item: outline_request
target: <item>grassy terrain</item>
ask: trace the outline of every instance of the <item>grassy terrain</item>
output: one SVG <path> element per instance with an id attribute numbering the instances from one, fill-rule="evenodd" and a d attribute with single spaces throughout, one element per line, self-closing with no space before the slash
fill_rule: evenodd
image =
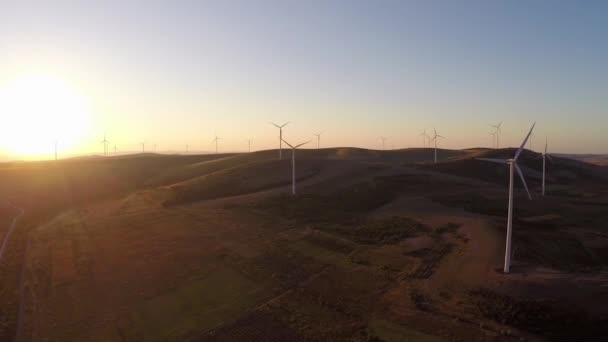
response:
<path id="1" fill-rule="evenodd" d="M 501 253 L 489 249 L 502 244 L 506 204 L 501 173 L 485 170 L 488 183 L 474 182 L 464 174 L 479 167 L 467 157 L 488 151 L 441 151 L 441 165 L 416 165 L 431 155 L 429 148 L 380 152 L 360 149 L 303 150 L 298 156 L 298 196 L 287 195 L 290 178 L 289 160 L 277 161 L 276 151 L 214 156 L 142 156 L 65 161 L 58 163 L 25 163 L 0 165 L 0 189 L 14 193 L 16 202 L 29 210 L 19 227 L 5 263 L 0 264 L 0 301 L 0 340 L 11 339 L 15 332 L 18 303 L 26 305 L 22 341 L 184 341 L 288 341 L 515 340 L 537 336 L 554 339 L 584 328 L 600 337 L 606 322 L 575 305 L 565 309 L 554 299 L 565 297 L 557 280 L 542 279 L 543 290 L 534 291 L 534 299 L 524 298 L 531 280 L 538 280 L 533 267 L 549 267 L 560 275 L 602 277 L 608 254 L 605 220 L 606 186 L 576 187 L 586 173 L 576 173 L 570 164 L 563 166 L 563 175 L 574 173 L 548 198 L 525 203 L 518 195 L 514 231 L 514 269 L 526 269 L 527 277 L 514 273 L 511 279 L 494 271 L 501 263 Z M 598 289 L 582 281 L 578 290 L 595 296 L 600 303 L 604 297 Z M 26 294 L 21 299 L 16 290 L 24 259 Z M 553 294 L 553 302 L 543 297 L 545 292 Z M 592 334 L 580 334 L 582 338 L 592 339 Z"/>

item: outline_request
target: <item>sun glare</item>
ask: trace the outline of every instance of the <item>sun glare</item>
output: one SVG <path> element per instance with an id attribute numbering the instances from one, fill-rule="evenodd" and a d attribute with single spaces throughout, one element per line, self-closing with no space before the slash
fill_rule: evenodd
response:
<path id="1" fill-rule="evenodd" d="M 62 150 L 73 148 L 81 142 L 90 129 L 91 117 L 86 98 L 67 82 L 57 78 L 39 75 L 22 77 L 0 85 L 0 111 L 1 115 L 0 130 L 0 150 L 6 153 L 16 155 L 23 158 L 44 156 L 53 154 L 56 141 Z"/>

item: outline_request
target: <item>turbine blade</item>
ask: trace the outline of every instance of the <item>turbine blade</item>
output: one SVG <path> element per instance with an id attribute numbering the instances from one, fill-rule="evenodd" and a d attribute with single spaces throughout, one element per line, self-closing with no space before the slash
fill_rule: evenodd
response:
<path id="1" fill-rule="evenodd" d="M 306 144 L 310 142 L 311 141 L 306 141 L 308 142 L 305 142 L 295 146 L 295 148 L 297 148 Z"/>
<path id="2" fill-rule="evenodd" d="M 503 159 L 489 158 L 477 158 L 475 159 L 485 161 L 492 162 L 502 164 L 508 164 L 508 160 Z"/>
<path id="3" fill-rule="evenodd" d="M 516 162 L 519 157 L 519 156 L 523 150 L 523 149 L 529 138 L 535 126 L 535 122 L 534 122 L 530 129 L 530 130 L 526 137 L 522 143 L 520 147 L 517 151 L 513 159 Z"/>
<path id="4" fill-rule="evenodd" d="M 528 196 L 531 201 L 532 199 L 531 195 L 530 193 L 526 182 L 522 171 L 516 162 L 514 162 L 514 167 L 516 168 L 517 172 L 518 173 L 526 191 Z"/>
<path id="5" fill-rule="evenodd" d="M 279 127 L 282 128 L 290 123 L 291 122 L 287 122 L 281 126 Z"/>
<path id="6" fill-rule="evenodd" d="M 272 122 L 269 123 L 272 125 L 273 125 L 278 128 L 280 128 L 282 127 Z"/>
<path id="7" fill-rule="evenodd" d="M 288 145 L 289 147 L 294 148 L 293 146 L 283 139 L 281 139 L 284 143 Z"/>

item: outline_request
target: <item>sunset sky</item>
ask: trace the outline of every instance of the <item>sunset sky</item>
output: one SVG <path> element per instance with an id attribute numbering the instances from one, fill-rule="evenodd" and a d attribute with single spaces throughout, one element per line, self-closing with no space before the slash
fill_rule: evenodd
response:
<path id="1" fill-rule="evenodd" d="M 502 145 L 516 145 L 533 121 L 537 121 L 535 149 L 548 137 L 552 151 L 608 154 L 608 2 L 504 1 L 97 1 L 1 1 L 0 7 L 0 158 L 50 158 L 57 139 L 61 155 L 102 153 L 103 133 L 119 151 L 136 151 L 144 140 L 150 150 L 155 143 L 159 151 L 185 149 L 211 151 L 214 133 L 221 137 L 221 151 L 246 150 L 248 138 L 254 140 L 254 149 L 276 148 L 278 131 L 268 123 L 291 121 L 285 131 L 286 141 L 310 141 L 316 131 L 325 130 L 322 146 L 381 147 L 380 136 L 389 137 L 387 148 L 421 147 L 420 131 L 434 127 L 447 138 L 439 145 L 450 149 L 492 145 L 489 124 L 504 120 Z"/>

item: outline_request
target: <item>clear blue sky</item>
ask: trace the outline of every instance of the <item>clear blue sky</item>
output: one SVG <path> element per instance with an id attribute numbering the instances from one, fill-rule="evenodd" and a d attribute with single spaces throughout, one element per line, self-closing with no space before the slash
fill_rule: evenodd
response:
<path id="1" fill-rule="evenodd" d="M 75 84 L 92 104 L 92 129 L 75 151 L 82 152 L 99 150 L 100 136 L 107 130 L 110 140 L 126 149 L 135 149 L 139 140 L 158 144 L 161 149 L 177 149 L 187 143 L 197 150 L 210 149 L 214 132 L 223 137 L 224 150 L 244 149 L 249 137 L 257 148 L 275 148 L 276 132 L 267 121 L 293 121 L 285 132 L 289 140 L 310 140 L 314 131 L 325 130 L 324 146 L 354 146 L 379 148 L 381 134 L 390 138 L 388 146 L 413 147 L 422 145 L 418 134 L 425 128 L 435 127 L 448 138 L 440 143 L 445 147 L 458 148 L 490 145 L 489 124 L 504 120 L 503 144 L 515 145 L 533 121 L 538 121 L 537 146 L 548 135 L 553 151 L 608 153 L 608 66 L 608 2 L 602 1 L 282 1 L 100 1 L 94 4 L 90 1 L 3 1 L 0 5 L 0 80 L 30 71 L 50 73 Z"/>

